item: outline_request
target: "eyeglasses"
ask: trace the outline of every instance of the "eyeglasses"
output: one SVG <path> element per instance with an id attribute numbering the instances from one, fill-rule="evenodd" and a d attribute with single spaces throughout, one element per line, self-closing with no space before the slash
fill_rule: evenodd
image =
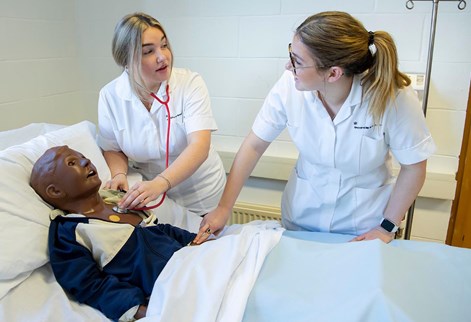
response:
<path id="1" fill-rule="evenodd" d="M 291 69 L 294 75 L 297 75 L 297 70 L 307 68 L 318 67 L 314 65 L 306 66 L 300 66 L 296 67 L 296 64 L 295 59 L 292 52 L 292 45 L 290 42 L 288 45 L 288 51 L 290 60 L 292 67 Z"/>

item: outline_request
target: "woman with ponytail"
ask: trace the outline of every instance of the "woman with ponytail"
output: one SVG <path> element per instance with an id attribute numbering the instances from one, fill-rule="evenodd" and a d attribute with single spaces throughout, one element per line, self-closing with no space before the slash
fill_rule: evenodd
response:
<path id="1" fill-rule="evenodd" d="M 284 73 L 269 93 L 248 135 L 235 158 L 224 192 L 217 209 L 205 216 L 196 242 L 204 240 L 202 233 L 209 226 L 214 231 L 225 223 L 243 185 L 261 156 L 273 140 L 286 128 L 299 151 L 299 157 L 285 188 L 282 199 L 282 225 L 289 230 L 301 230 L 331 232 L 355 235 L 355 241 L 379 238 L 385 242 L 391 242 L 408 209 L 417 196 L 424 182 L 426 171 L 426 160 L 435 152 L 435 145 L 426 124 L 417 95 L 410 86 L 410 79 L 398 69 L 397 51 L 392 37 L 385 31 L 369 31 L 356 19 L 347 13 L 334 11 L 316 14 L 307 18 L 296 30 L 288 48 L 289 60 Z M 392 171 L 392 155 L 400 163 L 400 171 L 396 179 Z"/>

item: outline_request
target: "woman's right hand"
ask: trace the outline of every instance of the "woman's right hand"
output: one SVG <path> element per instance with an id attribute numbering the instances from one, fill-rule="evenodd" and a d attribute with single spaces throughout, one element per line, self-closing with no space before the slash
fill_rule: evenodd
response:
<path id="1" fill-rule="evenodd" d="M 117 174 L 111 179 L 107 181 L 104 187 L 105 189 L 120 190 L 127 191 L 129 187 L 126 174 L 122 173 L 118 173 L 120 174 Z"/>
<path id="2" fill-rule="evenodd" d="M 200 244 L 207 240 L 212 234 L 218 235 L 225 226 L 232 213 L 232 209 L 229 209 L 219 206 L 215 209 L 204 216 L 200 224 L 200 228 L 198 233 L 193 242 L 195 244 Z"/>
<path id="3" fill-rule="evenodd" d="M 107 181 L 104 187 L 105 189 L 122 190 L 127 191 L 129 187 L 127 179 L 128 163 L 128 158 L 123 152 L 119 151 L 103 151 L 103 155 L 109 168 L 112 175 L 111 180 Z"/>

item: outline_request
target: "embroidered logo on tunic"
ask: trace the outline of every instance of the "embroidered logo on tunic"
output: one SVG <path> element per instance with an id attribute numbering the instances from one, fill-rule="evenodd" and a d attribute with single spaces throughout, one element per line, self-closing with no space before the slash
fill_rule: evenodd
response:
<path id="1" fill-rule="evenodd" d="M 356 121 L 352 124 L 354 125 L 354 129 L 369 129 L 380 126 L 382 124 L 374 124 L 366 126 L 359 126 L 357 121 Z"/>
<path id="2" fill-rule="evenodd" d="M 180 113 L 176 115 L 172 115 L 171 118 L 172 119 L 179 118 L 177 117 L 182 117 L 182 113 Z"/>

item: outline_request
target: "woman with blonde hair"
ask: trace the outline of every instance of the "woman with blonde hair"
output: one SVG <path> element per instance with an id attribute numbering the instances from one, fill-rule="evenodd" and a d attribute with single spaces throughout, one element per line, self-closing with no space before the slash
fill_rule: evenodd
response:
<path id="1" fill-rule="evenodd" d="M 309 17 L 298 27 L 288 48 L 289 60 L 284 73 L 269 93 L 253 125 L 252 130 L 241 146 L 234 160 L 223 195 L 217 209 L 204 217 L 196 242 L 207 238 L 201 233 L 209 227 L 215 232 L 225 224 L 240 191 L 261 156 L 273 140 L 286 128 L 299 152 L 299 157 L 286 185 L 282 200 L 282 224 L 288 229 L 342 233 L 356 235 L 355 241 L 379 238 L 385 242 L 391 241 L 407 210 L 415 199 L 424 182 L 426 170 L 426 161 L 436 149 L 428 128 L 416 94 L 410 86 L 410 79 L 398 70 L 397 51 L 392 37 L 385 31 L 370 32 L 356 19 L 347 13 L 334 11 L 319 13 Z M 401 165 L 397 180 L 392 172 L 391 152 Z"/>
<path id="2" fill-rule="evenodd" d="M 211 132 L 216 130 L 217 126 L 211 110 L 209 94 L 204 81 L 200 75 L 189 70 L 173 67 L 173 55 L 167 35 L 163 27 L 155 18 L 143 13 L 134 13 L 123 17 L 116 26 L 112 43 L 112 53 L 117 64 L 124 69 L 121 75 L 103 87 L 100 92 L 98 106 L 98 116 L 99 130 L 98 141 L 111 172 L 112 179 L 105 186 L 109 188 L 127 190 L 126 194 L 118 206 L 122 209 L 142 207 L 155 200 L 161 200 L 163 194 L 195 213 L 202 215 L 215 208 L 224 188 L 226 177 L 222 162 L 211 144 Z M 127 172 L 129 164 L 141 174 L 145 180 L 128 188 Z"/>

